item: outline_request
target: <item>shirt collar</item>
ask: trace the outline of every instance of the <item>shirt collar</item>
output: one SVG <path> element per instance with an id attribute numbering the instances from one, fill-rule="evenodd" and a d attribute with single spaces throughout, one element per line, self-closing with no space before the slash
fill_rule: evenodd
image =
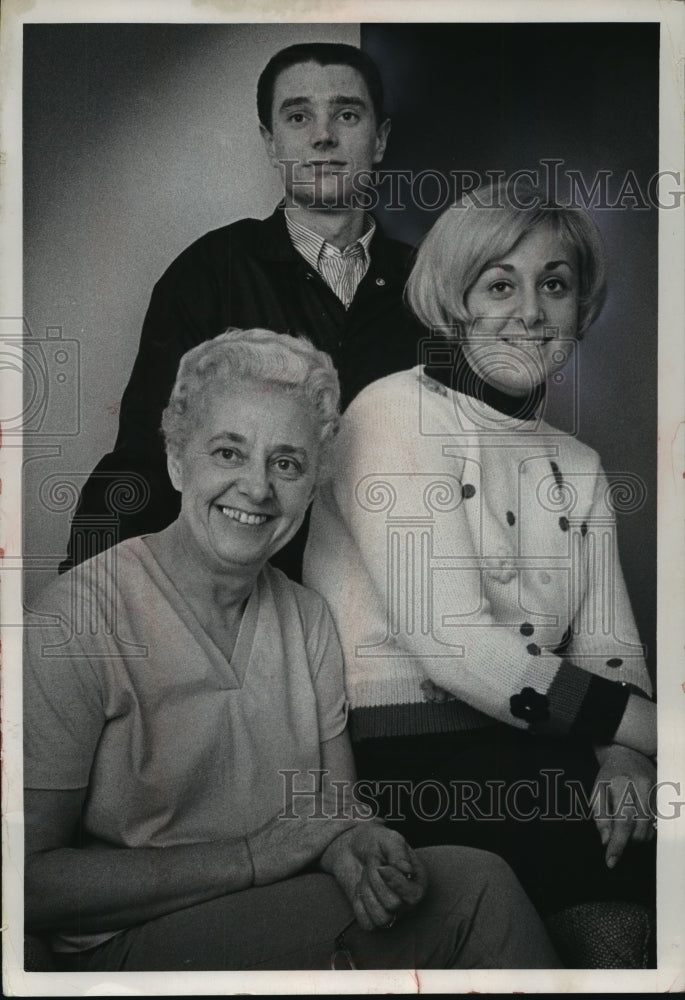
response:
<path id="1" fill-rule="evenodd" d="M 322 251 L 325 245 L 327 252 L 342 256 L 344 251 L 334 247 L 318 234 L 293 219 L 285 209 L 285 216 L 287 231 L 293 246 L 315 270 L 319 270 L 319 263 Z M 369 247 L 376 230 L 376 223 L 372 216 L 365 213 L 363 231 L 360 238 L 347 246 L 352 246 L 357 243 L 362 247 L 366 264 L 370 261 Z"/>

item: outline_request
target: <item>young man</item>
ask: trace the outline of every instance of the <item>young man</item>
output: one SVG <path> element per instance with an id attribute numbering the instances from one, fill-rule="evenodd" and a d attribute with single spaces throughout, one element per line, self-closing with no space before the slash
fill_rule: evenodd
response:
<path id="1" fill-rule="evenodd" d="M 411 248 L 385 237 L 373 219 L 361 209 L 358 194 L 383 156 L 391 124 L 384 115 L 382 81 L 373 60 L 351 45 L 316 43 L 290 46 L 273 56 L 259 78 L 257 96 L 260 129 L 269 157 L 281 173 L 285 198 L 266 220 L 245 219 L 206 234 L 183 252 L 155 285 L 143 328 L 138 355 L 122 400 L 119 431 L 114 450 L 102 459 L 85 485 L 73 523 L 64 570 L 125 538 L 165 528 L 178 514 L 178 497 L 168 480 L 159 425 L 183 352 L 230 327 L 264 327 L 280 333 L 303 334 L 331 355 L 341 378 L 343 408 L 372 380 L 417 364 L 417 341 L 422 330 L 403 305 L 402 296 Z M 280 566 L 298 579 L 304 539 L 303 535 L 282 553 Z M 131 483 L 149 494 L 145 503 L 115 506 L 117 497 L 126 497 Z M 112 513 L 119 516 L 117 537 L 111 530 Z"/>

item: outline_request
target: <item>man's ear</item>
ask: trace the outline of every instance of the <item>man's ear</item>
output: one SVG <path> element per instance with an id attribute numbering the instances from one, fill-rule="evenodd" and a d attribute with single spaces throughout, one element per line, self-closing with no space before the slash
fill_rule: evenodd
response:
<path id="1" fill-rule="evenodd" d="M 167 467 L 170 481 L 175 490 L 182 493 L 182 479 L 181 464 L 177 455 L 168 452 L 167 459 Z"/>
<path id="2" fill-rule="evenodd" d="M 260 124 L 259 129 L 269 158 L 273 166 L 277 166 L 279 165 L 276 154 L 272 133 L 262 124 Z"/>
<path id="3" fill-rule="evenodd" d="M 373 159 L 374 164 L 380 163 L 384 155 L 388 139 L 391 129 L 391 122 L 390 118 L 386 118 L 380 125 L 377 130 L 376 137 L 376 147 Z"/>

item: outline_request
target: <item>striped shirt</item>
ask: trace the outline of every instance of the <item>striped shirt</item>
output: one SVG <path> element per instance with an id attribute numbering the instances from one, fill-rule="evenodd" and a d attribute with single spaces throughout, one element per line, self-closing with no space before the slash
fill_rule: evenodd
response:
<path id="1" fill-rule="evenodd" d="M 347 309 L 350 305 L 360 283 L 367 271 L 370 264 L 369 246 L 375 232 L 376 226 L 374 219 L 366 214 L 364 218 L 364 230 L 359 239 L 341 250 L 329 243 L 322 237 L 291 218 L 286 211 L 286 224 L 291 241 L 294 247 L 300 254 L 319 274 Z"/>

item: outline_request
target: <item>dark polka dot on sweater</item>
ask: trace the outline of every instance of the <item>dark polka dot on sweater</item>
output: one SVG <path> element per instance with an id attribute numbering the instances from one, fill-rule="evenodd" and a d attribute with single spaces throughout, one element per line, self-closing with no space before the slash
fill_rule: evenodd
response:
<path id="1" fill-rule="evenodd" d="M 536 656 L 540 655 L 541 650 L 539 646 L 534 643 L 530 643 L 532 644 L 527 645 L 527 652 L 531 655 Z"/>
<path id="2" fill-rule="evenodd" d="M 547 696 L 539 693 L 530 687 L 524 687 L 519 694 L 510 697 L 510 711 L 513 716 L 525 720 L 531 724 L 549 719 L 549 700 Z"/>
<path id="3" fill-rule="evenodd" d="M 623 660 L 620 658 L 612 658 L 607 661 L 607 666 L 613 668 L 617 668 L 623 665 Z"/>
<path id="4" fill-rule="evenodd" d="M 588 527 L 586 522 L 583 522 L 581 526 L 581 534 L 583 538 L 587 535 Z"/>
<path id="5" fill-rule="evenodd" d="M 471 484 L 464 484 L 462 487 L 462 497 L 466 499 L 472 498 L 475 495 L 476 491 L 475 487 Z"/>
<path id="6" fill-rule="evenodd" d="M 567 532 L 569 528 L 569 522 L 566 516 L 562 515 L 559 519 L 559 525 L 562 531 Z"/>
<path id="7" fill-rule="evenodd" d="M 516 519 L 514 513 L 509 509 L 506 513 L 506 517 L 507 523 L 512 527 L 515 523 Z"/>
<path id="8" fill-rule="evenodd" d="M 520 627 L 520 631 L 522 635 L 527 636 L 531 636 L 534 632 L 534 628 L 532 624 L 525 622 Z"/>
<path id="9" fill-rule="evenodd" d="M 550 461 L 550 465 L 552 469 L 555 480 L 558 486 L 563 486 L 563 477 L 558 465 L 555 461 Z"/>

